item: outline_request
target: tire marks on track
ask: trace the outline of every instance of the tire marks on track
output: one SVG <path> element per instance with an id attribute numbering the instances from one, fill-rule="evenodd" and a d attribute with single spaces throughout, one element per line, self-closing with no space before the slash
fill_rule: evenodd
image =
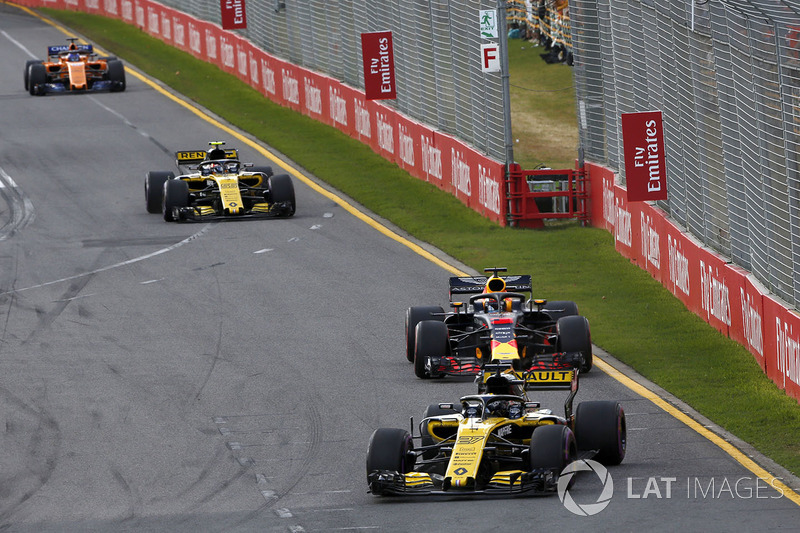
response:
<path id="1" fill-rule="evenodd" d="M 32 222 L 34 218 L 34 209 L 32 203 L 18 186 L 10 175 L 0 166 L 0 194 L 4 199 L 8 206 L 8 212 L 7 221 L 0 228 L 0 241 L 4 240 L 10 237 Z"/>
<path id="2" fill-rule="evenodd" d="M 210 223 L 197 232 L 182 240 L 168 247 L 140 256 L 127 260 L 89 271 L 80 273 L 67 277 L 23 288 L 7 290 L 0 293 L 0 297 L 14 293 L 18 293 L 69 281 L 92 275 L 137 263 L 165 253 L 170 252 L 182 246 L 198 239 L 208 232 L 214 224 Z"/>
<path id="3" fill-rule="evenodd" d="M 9 426 L 8 417 L 1 441 L 6 449 L 15 445 L 10 452 L 20 448 L 14 456 L 14 464 L 5 464 L 0 475 L 0 503 L 5 499 L 3 487 L 30 486 L 0 509 L 0 524 L 7 523 L 20 507 L 46 485 L 55 470 L 61 444 L 61 430 L 55 418 L 46 411 L 37 406 L 28 404 L 5 388 L 0 387 L 0 405 L 7 416 L 12 413 L 16 413 L 17 423 Z M 31 421 L 26 425 L 18 420 L 26 417 Z"/>

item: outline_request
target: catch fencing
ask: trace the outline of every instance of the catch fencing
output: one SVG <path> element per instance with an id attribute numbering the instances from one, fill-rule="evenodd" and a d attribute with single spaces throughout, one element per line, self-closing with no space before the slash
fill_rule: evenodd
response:
<path id="1" fill-rule="evenodd" d="M 397 99 L 383 103 L 410 117 L 464 141 L 480 152 L 497 161 L 506 162 L 502 83 L 498 73 L 484 74 L 481 68 L 478 10 L 497 8 L 497 0 L 436 0 L 432 1 L 396 0 L 389 2 L 382 0 L 263 0 L 246 2 L 247 29 L 233 31 L 268 53 L 299 66 L 325 74 L 359 90 L 364 88 L 360 33 L 387 30 L 393 31 L 396 77 L 398 84 Z M 160 0 L 163 4 L 203 20 L 221 24 L 220 0 Z"/>
<path id="2" fill-rule="evenodd" d="M 669 2 L 650 0 L 569 0 L 580 138 L 584 159 L 615 170 L 622 184 L 626 183 L 619 116 L 623 113 L 656 110 L 663 111 L 667 157 L 668 199 L 657 203 L 685 231 L 732 263 L 748 270 L 770 291 L 797 309 L 800 300 L 800 229 L 800 172 L 798 168 L 800 132 L 800 2 L 793 0 L 677 0 Z"/>

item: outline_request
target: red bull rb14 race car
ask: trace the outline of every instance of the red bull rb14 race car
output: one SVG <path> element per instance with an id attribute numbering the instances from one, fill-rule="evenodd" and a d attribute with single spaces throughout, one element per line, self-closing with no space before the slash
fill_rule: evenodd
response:
<path id="1" fill-rule="evenodd" d="M 116 92 L 124 91 L 126 87 L 125 72 L 122 61 L 114 57 L 100 57 L 95 54 L 91 44 L 76 44 L 77 38 L 68 38 L 69 44 L 49 46 L 47 60 L 30 60 L 26 62 L 24 74 L 25 89 L 32 95 L 39 96 L 55 92 L 111 91 Z"/>
<path id="2" fill-rule="evenodd" d="M 531 275 L 500 275 L 507 270 L 501 267 L 486 268 L 488 276 L 450 277 L 450 300 L 453 311 L 445 312 L 441 306 L 419 306 L 409 308 L 406 314 L 406 357 L 414 366 L 415 375 L 423 379 L 451 376 L 477 375 L 487 362 L 505 362 L 511 364 L 518 370 L 526 370 L 537 355 L 565 352 L 579 353 L 581 357 L 575 360 L 576 367 L 585 373 L 591 370 L 592 364 L 591 338 L 588 320 L 578 314 L 577 304 L 571 301 L 550 301 L 532 298 Z M 453 301 L 460 296 L 467 296 L 467 301 Z"/>
<path id="3" fill-rule="evenodd" d="M 177 176 L 171 171 L 164 172 L 152 171 L 147 173 L 145 179 L 145 195 L 147 212 L 161 213 L 165 221 L 209 220 L 263 217 L 292 217 L 295 212 L 295 196 L 292 182 L 288 174 L 274 175 L 271 167 L 257 167 L 250 163 L 240 163 L 237 149 L 223 149 L 224 141 L 212 141 L 210 150 L 184 151 L 176 152 L 176 164 L 182 173 Z"/>
<path id="4" fill-rule="evenodd" d="M 479 394 L 463 396 L 458 404 L 446 403 L 432 405 L 427 408 L 416 430 L 412 417 L 410 431 L 394 428 L 382 428 L 375 431 L 369 440 L 366 462 L 367 483 L 371 493 L 378 496 L 391 495 L 546 495 L 557 491 L 560 477 L 566 472 L 565 481 L 572 481 L 569 468 L 575 461 L 592 459 L 604 465 L 618 465 L 624 458 L 627 447 L 626 419 L 622 406 L 617 401 L 598 401 L 580 402 L 573 413 L 572 403 L 578 388 L 578 374 L 573 358 L 580 358 L 579 353 L 537 357 L 532 369 L 520 373 L 507 365 L 487 363 L 479 374 Z M 564 416 L 559 416 L 526 397 L 529 390 L 569 390 Z"/>

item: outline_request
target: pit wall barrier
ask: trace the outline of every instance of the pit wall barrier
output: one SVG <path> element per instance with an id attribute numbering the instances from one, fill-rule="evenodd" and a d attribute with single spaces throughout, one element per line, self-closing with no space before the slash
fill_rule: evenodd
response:
<path id="1" fill-rule="evenodd" d="M 614 235 L 616 251 L 647 271 L 683 302 L 685 306 L 718 330 L 749 350 L 767 376 L 790 396 L 800 400 L 800 317 L 777 300 L 746 271 L 731 264 L 687 234 L 669 220 L 665 212 L 648 202 L 627 202 L 627 189 L 617 184 L 613 170 L 587 162 L 584 169 L 588 175 L 591 225 L 604 228 Z"/>
<path id="2" fill-rule="evenodd" d="M 121 20 L 138 28 L 168 44 L 216 66 L 255 88 L 272 101 L 336 128 L 367 145 L 384 158 L 396 164 L 415 177 L 428 182 L 449 193 L 480 214 L 502 225 L 506 225 L 507 204 L 504 189 L 505 171 L 504 164 L 491 159 L 458 140 L 411 119 L 379 101 L 366 100 L 364 92 L 325 75 L 294 65 L 265 52 L 232 31 L 223 30 L 219 25 L 198 19 L 166 6 L 147 0 L 14 0 L 15 4 L 33 8 L 40 7 L 84 12 Z"/>

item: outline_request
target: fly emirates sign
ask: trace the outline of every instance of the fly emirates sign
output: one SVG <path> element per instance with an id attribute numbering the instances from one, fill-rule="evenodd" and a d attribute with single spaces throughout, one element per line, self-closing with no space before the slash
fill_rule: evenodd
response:
<path id="1" fill-rule="evenodd" d="M 662 123 L 662 116 L 660 110 L 651 112 L 627 113 L 621 115 L 621 120 L 624 150 L 625 172 L 628 196 L 628 201 L 645 201 L 666 200 L 667 196 L 664 139 Z"/>
<path id="2" fill-rule="evenodd" d="M 361 34 L 365 92 L 366 100 L 389 99 L 396 99 L 395 75 L 393 55 L 392 33 L 388 31 Z"/>

